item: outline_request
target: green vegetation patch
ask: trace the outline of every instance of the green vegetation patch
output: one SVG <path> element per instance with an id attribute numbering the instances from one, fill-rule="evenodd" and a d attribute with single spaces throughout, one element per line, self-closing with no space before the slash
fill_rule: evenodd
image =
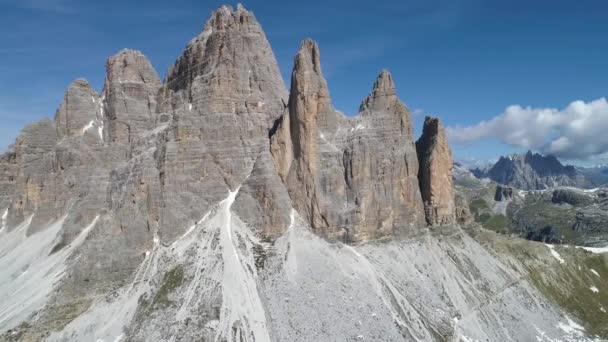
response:
<path id="1" fill-rule="evenodd" d="M 608 256 L 596 255 L 590 255 L 586 252 L 574 251 L 574 257 L 566 259 L 566 266 L 551 270 L 535 268 L 530 268 L 530 280 L 540 291 L 560 306 L 564 311 L 580 320 L 588 333 L 603 338 L 608 338 Z M 570 251 L 560 247 L 559 252 L 562 256 Z"/>
<path id="2" fill-rule="evenodd" d="M 504 234 L 509 234 L 510 221 L 505 215 L 498 215 L 490 216 L 484 223 L 483 221 L 483 226 L 488 229 Z"/>
<path id="3" fill-rule="evenodd" d="M 581 248 L 554 246 L 555 251 L 564 259 L 564 263 L 557 262 L 551 254 L 548 248 L 542 244 L 515 238 L 501 237 L 489 232 L 479 232 L 471 236 L 496 252 L 502 254 L 510 255 L 519 261 L 520 266 L 513 265 L 514 269 L 526 273 L 530 283 L 534 286 L 547 298 L 563 310 L 569 317 L 582 324 L 588 334 L 604 339 L 608 339 L 608 254 L 593 254 Z"/>
<path id="4" fill-rule="evenodd" d="M 153 309 L 159 308 L 163 308 L 168 306 L 172 303 L 169 296 L 174 290 L 181 286 L 184 280 L 184 272 L 182 266 L 176 266 L 170 270 L 164 275 L 162 284 L 155 296 L 152 303 Z"/>

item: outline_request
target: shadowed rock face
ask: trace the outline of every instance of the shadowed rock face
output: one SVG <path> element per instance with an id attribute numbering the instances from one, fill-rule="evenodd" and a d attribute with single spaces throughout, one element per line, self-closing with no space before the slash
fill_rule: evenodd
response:
<path id="1" fill-rule="evenodd" d="M 422 207 L 417 179 L 418 163 L 413 141 L 411 124 L 408 109 L 398 100 L 392 78 L 388 72 L 382 70 L 370 94 L 362 103 L 360 116 L 347 118 L 332 107 L 327 85 L 321 70 L 319 48 L 313 40 L 304 40 L 295 58 L 289 102 L 289 112 L 279 120 L 271 138 L 271 149 L 277 171 L 287 186 L 293 205 L 319 235 L 334 240 L 361 241 L 388 236 L 412 234 L 422 221 Z"/>
<path id="2" fill-rule="evenodd" d="M 424 124 L 422 135 L 416 144 L 420 168 L 418 175 L 422 197 L 424 203 L 427 222 L 431 225 L 444 225 L 454 223 L 455 219 L 455 214 L 454 193 L 452 179 L 453 160 L 445 131 L 439 119 L 436 118 L 426 117 Z"/>
<path id="3" fill-rule="evenodd" d="M 498 202 L 503 201 L 508 201 L 513 199 L 513 188 L 505 186 L 497 185 L 494 197 L 494 200 Z"/>

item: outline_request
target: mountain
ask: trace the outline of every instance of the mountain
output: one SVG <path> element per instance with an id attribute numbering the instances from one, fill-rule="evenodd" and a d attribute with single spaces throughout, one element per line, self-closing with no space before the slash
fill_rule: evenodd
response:
<path id="1" fill-rule="evenodd" d="M 594 184 L 597 186 L 603 186 L 608 185 L 608 166 L 604 165 L 595 165 L 597 166 L 578 167 L 577 170 Z"/>
<path id="2" fill-rule="evenodd" d="M 608 277 L 605 255 L 499 236 L 470 223 L 466 202 L 454 192 L 452 154 L 440 119 L 426 118 L 422 136 L 415 142 L 410 112 L 397 95 L 395 80 L 388 71 L 381 71 L 355 117 L 347 117 L 335 110 L 322 70 L 320 46 L 308 39 L 303 41 L 294 59 L 289 92 L 285 86 L 270 44 L 253 13 L 240 6 L 223 6 L 213 13 L 199 34 L 189 42 L 162 82 L 146 57 L 140 51 L 124 50 L 107 60 L 104 88 L 100 95 L 83 79 L 70 84 L 53 120 L 46 119 L 25 128 L 9 151 L 0 158 L 0 341 L 413 341 L 470 341 L 591 340 L 608 337 L 603 318 L 608 304 L 608 284 L 595 279 Z"/>
<path id="3" fill-rule="evenodd" d="M 564 166 L 556 157 L 549 155 L 545 156 L 529 151 L 526 154 L 505 156 L 501 156 L 497 162 L 486 170 L 477 169 L 471 170 L 478 178 L 488 178 L 497 183 L 525 190 L 539 190 L 551 188 L 558 186 L 569 186 L 586 188 L 592 186 L 591 182 L 585 178 L 583 174 L 574 167 L 570 165 Z"/>

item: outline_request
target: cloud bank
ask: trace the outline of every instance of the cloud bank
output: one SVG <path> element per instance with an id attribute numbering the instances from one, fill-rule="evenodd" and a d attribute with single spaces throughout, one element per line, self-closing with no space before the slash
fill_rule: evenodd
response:
<path id="1" fill-rule="evenodd" d="M 451 142 L 458 143 L 467 143 L 487 138 L 494 138 L 513 146 L 539 151 L 545 154 L 551 154 L 561 158 L 585 160 L 602 155 L 608 151 L 608 103 L 605 97 L 590 102 L 574 101 L 562 110 L 547 108 L 540 108 L 522 107 L 518 105 L 509 106 L 504 112 L 487 121 L 482 121 L 475 125 L 466 127 L 448 127 L 448 132 Z"/>

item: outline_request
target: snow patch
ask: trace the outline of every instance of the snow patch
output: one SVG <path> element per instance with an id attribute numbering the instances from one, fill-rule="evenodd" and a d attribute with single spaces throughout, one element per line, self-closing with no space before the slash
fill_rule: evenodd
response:
<path id="1" fill-rule="evenodd" d="M 560 322 L 557 327 L 567 334 L 574 336 L 583 337 L 584 335 L 584 327 L 583 327 L 572 320 L 568 317 L 566 316 L 567 323 Z"/>
<path id="2" fill-rule="evenodd" d="M 188 103 L 188 110 L 191 111 L 192 111 L 193 105 L 192 107 L 192 103 Z"/>
<path id="3" fill-rule="evenodd" d="M 357 126 L 353 128 L 351 128 L 350 132 L 351 130 L 351 132 L 360 130 L 365 129 L 365 125 L 364 127 L 363 125 L 359 123 L 360 124 L 355 125 Z"/>
<path id="4" fill-rule="evenodd" d="M 6 222 L 8 215 L 8 207 L 4 212 L 1 218 L 1 221 L 0 232 L 4 230 L 6 227 Z"/>
<path id="5" fill-rule="evenodd" d="M 86 133 L 86 132 L 94 126 L 95 122 L 94 120 L 91 120 L 89 123 L 82 128 L 82 134 Z"/>
<path id="6" fill-rule="evenodd" d="M 591 291 L 595 293 L 599 293 L 599 289 L 596 287 L 595 286 L 591 286 L 590 289 Z"/>
<path id="7" fill-rule="evenodd" d="M 560 265 L 561 264 L 565 263 L 565 261 L 557 251 L 555 251 L 555 247 L 554 246 L 549 244 L 545 244 L 550 250 L 552 256 L 559 261 Z"/>
<path id="8" fill-rule="evenodd" d="M 583 248 L 585 250 L 590 252 L 596 254 L 608 253 L 608 246 L 604 246 L 606 247 L 580 247 Z"/>
<path id="9" fill-rule="evenodd" d="M 591 273 L 592 273 L 597 276 L 600 277 L 599 273 L 595 270 L 594 269 L 590 269 Z"/>

